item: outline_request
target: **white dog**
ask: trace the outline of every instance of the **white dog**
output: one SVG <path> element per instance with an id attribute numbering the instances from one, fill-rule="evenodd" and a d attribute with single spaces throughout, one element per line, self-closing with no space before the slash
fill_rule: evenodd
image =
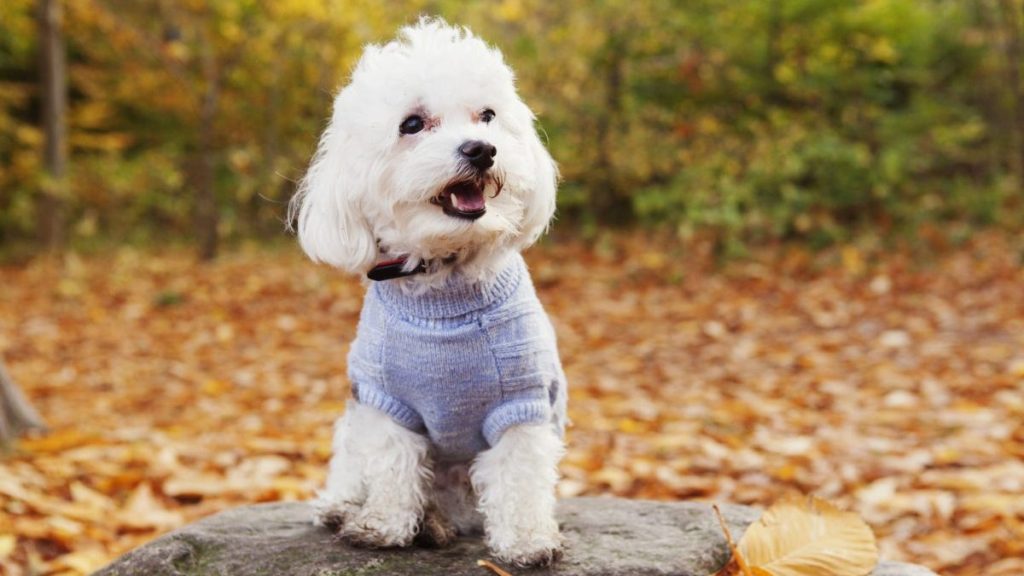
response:
<path id="1" fill-rule="evenodd" d="M 533 128 L 534 115 L 515 93 L 513 74 L 500 53 L 464 29 L 452 27 L 439 20 L 424 19 L 384 46 L 368 45 L 348 84 L 335 98 L 333 116 L 291 207 L 302 247 L 312 259 L 372 278 L 348 361 L 354 399 L 337 425 L 326 487 L 319 494 L 318 522 L 337 530 L 348 542 L 371 547 L 407 546 L 417 539 L 440 546 L 483 526 L 489 547 L 497 558 L 520 565 L 548 564 L 559 555 L 561 540 L 554 514 L 558 463 L 563 453 L 566 389 L 551 324 L 541 308 L 519 252 L 533 243 L 545 230 L 554 213 L 557 169 Z"/>

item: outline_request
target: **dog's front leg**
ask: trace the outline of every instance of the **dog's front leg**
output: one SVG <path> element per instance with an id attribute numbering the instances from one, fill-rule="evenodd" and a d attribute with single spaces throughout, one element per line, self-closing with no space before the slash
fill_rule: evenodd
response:
<path id="1" fill-rule="evenodd" d="M 326 493 L 321 495 L 321 501 L 343 503 L 339 509 L 344 511 L 344 517 L 337 528 L 342 537 L 353 544 L 370 547 L 399 547 L 411 544 L 423 514 L 431 468 L 428 459 L 429 444 L 426 438 L 399 425 L 384 413 L 364 405 L 352 403 L 336 435 Z"/>
<path id="2" fill-rule="evenodd" d="M 343 527 L 353 519 L 366 498 L 366 492 L 364 479 L 365 457 L 360 445 L 361 430 L 376 420 L 373 414 L 365 412 L 358 404 L 352 402 L 335 424 L 332 445 L 332 455 L 325 487 L 317 493 L 315 524 L 325 526 L 336 532 L 341 532 Z"/>
<path id="3" fill-rule="evenodd" d="M 479 508 L 484 515 L 487 544 L 497 559 L 522 566 L 549 564 L 560 555 L 562 540 L 555 517 L 555 490 L 558 477 L 557 465 L 564 452 L 564 444 L 549 424 L 515 426 L 506 430 L 496 445 L 478 456 L 471 469 L 471 478 L 479 499 Z"/>

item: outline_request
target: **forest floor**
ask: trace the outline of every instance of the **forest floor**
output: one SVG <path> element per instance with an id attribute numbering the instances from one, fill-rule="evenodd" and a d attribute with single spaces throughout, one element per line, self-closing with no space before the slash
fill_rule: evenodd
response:
<path id="1" fill-rule="evenodd" d="M 633 236 L 607 239 L 590 248 L 581 242 L 549 243 L 526 254 L 541 298 L 553 318 L 570 387 L 569 452 L 562 465 L 562 496 L 608 494 L 637 498 L 717 500 L 765 506 L 790 493 L 816 494 L 860 514 L 875 530 L 884 558 L 918 562 L 947 575 L 1024 575 L 1024 238 L 995 234 L 977 236 L 961 245 L 924 250 L 841 248 L 814 254 L 793 247 L 767 251 L 718 267 L 709 257 Z M 135 250 L 0 268 L 0 350 L 10 372 L 48 421 L 50 433 L 24 439 L 0 459 L 0 574 L 85 574 L 166 530 L 228 507 L 269 500 L 308 498 L 323 481 L 332 426 L 346 401 L 345 355 L 356 324 L 363 289 L 358 281 L 307 262 L 291 248 L 238 250 L 209 265 L 197 265 L 189 253 Z"/>

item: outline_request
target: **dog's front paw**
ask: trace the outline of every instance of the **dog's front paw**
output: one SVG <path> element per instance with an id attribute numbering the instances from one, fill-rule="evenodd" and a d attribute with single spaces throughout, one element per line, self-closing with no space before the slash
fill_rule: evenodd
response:
<path id="1" fill-rule="evenodd" d="M 322 497 L 314 503 L 315 516 L 314 514 L 314 525 L 325 527 L 335 533 L 341 532 L 344 525 L 348 523 L 358 512 L 358 507 L 353 504 Z"/>
<path id="2" fill-rule="evenodd" d="M 409 513 L 397 514 L 393 516 L 384 516 L 379 514 L 367 513 L 365 510 L 345 524 L 340 532 L 341 537 L 347 542 L 354 546 L 368 548 L 382 548 L 405 547 L 410 545 L 417 533 L 419 519 L 417 515 Z"/>
<path id="3" fill-rule="evenodd" d="M 530 545 L 502 550 L 492 549 L 493 555 L 500 560 L 521 567 L 544 567 L 550 565 L 562 557 L 563 550 L 560 543 L 534 543 Z"/>
<path id="4" fill-rule="evenodd" d="M 562 538 L 556 526 L 553 530 L 531 531 L 519 534 L 491 534 L 488 538 L 488 545 L 493 555 L 499 560 L 522 567 L 535 567 L 548 566 L 562 557 Z"/>

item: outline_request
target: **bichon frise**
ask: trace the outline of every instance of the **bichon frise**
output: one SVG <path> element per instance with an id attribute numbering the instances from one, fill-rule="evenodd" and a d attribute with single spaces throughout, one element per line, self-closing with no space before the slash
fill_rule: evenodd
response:
<path id="1" fill-rule="evenodd" d="M 515 93 L 513 74 L 501 54 L 468 31 L 425 18 L 383 46 L 368 45 L 347 86 L 335 98 L 333 116 L 291 207 L 301 245 L 310 258 L 371 278 L 347 364 L 354 398 L 337 424 L 328 478 L 318 500 L 318 522 L 337 530 L 348 542 L 371 547 L 409 546 L 414 539 L 440 546 L 483 526 L 489 548 L 497 558 L 520 565 L 548 564 L 559 555 L 561 539 L 554 515 L 558 463 L 564 451 L 566 383 L 557 353 L 554 329 L 539 303 L 520 252 L 543 234 L 555 210 L 557 169 L 534 129 L 534 115 Z"/>

